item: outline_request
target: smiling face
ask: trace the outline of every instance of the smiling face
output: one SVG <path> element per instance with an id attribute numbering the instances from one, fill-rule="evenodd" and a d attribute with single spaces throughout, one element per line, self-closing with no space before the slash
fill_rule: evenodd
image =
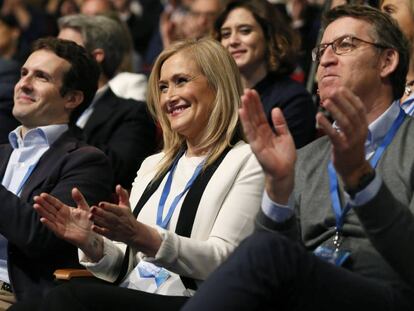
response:
<path id="1" fill-rule="evenodd" d="M 256 20 L 251 12 L 244 8 L 234 8 L 228 15 L 220 30 L 221 43 L 231 54 L 235 60 L 242 74 L 247 74 L 260 68 L 266 70 L 266 61 L 265 57 L 266 45 L 266 40 L 262 29 L 260 25 Z"/>
<path id="2" fill-rule="evenodd" d="M 372 95 L 373 91 L 381 84 L 380 67 L 379 59 L 380 55 L 380 50 L 372 45 L 363 43 L 352 51 L 343 55 L 336 55 L 333 51 L 331 45 L 326 49 L 321 57 L 317 73 L 317 77 L 320 97 L 322 101 L 334 90 L 341 86 L 346 86 L 363 100 L 368 94 Z M 364 40 L 370 42 L 376 42 L 372 35 L 373 27 L 367 22 L 349 17 L 342 17 L 329 24 L 324 33 L 321 43 L 329 43 L 336 39 L 345 35 L 350 35 Z"/>
<path id="3" fill-rule="evenodd" d="M 209 116 L 213 108 L 213 103 L 215 99 L 215 92 L 208 83 L 207 79 L 201 72 L 197 64 L 193 61 L 190 53 L 185 50 L 173 55 L 164 62 L 161 68 L 159 84 L 160 94 L 160 103 L 162 112 L 166 114 L 172 130 L 185 137 L 187 141 L 195 145 L 198 143 L 208 122 Z"/>
<path id="4" fill-rule="evenodd" d="M 61 96 L 60 92 L 64 75 L 70 68 L 70 64 L 66 60 L 47 50 L 38 50 L 31 54 L 21 69 L 21 76 L 19 82 L 15 85 L 13 114 L 22 124 L 25 129 L 54 124 L 68 123 L 70 111 L 69 108 L 68 96 Z"/>

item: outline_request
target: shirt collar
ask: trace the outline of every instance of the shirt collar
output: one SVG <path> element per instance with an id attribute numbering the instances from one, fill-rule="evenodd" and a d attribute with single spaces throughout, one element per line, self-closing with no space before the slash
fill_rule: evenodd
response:
<path id="1" fill-rule="evenodd" d="M 21 136 L 21 132 L 22 126 L 17 127 L 15 130 L 9 133 L 9 141 L 13 149 L 35 145 L 44 145 L 51 146 L 58 138 L 64 132 L 68 130 L 68 124 L 57 124 L 55 125 L 51 125 L 38 127 L 30 130 L 25 135 L 24 140 Z"/>
<path id="2" fill-rule="evenodd" d="M 399 99 L 392 102 L 389 108 L 368 126 L 368 135 L 366 145 L 376 145 L 380 143 L 386 135 L 391 127 L 393 123 L 397 118 L 400 112 Z"/>

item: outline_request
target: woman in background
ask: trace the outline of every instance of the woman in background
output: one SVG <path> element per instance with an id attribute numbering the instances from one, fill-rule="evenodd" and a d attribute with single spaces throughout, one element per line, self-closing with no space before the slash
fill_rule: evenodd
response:
<path id="1" fill-rule="evenodd" d="M 383 0 L 380 5 L 382 11 L 391 15 L 397 22 L 411 45 L 411 56 L 409 68 L 406 78 L 406 82 L 404 96 L 401 98 L 400 103 L 401 107 L 405 110 L 406 113 L 412 116 L 414 115 L 414 0 Z"/>
<path id="2" fill-rule="evenodd" d="M 301 84 L 291 79 L 290 75 L 296 67 L 296 49 L 298 44 L 292 31 L 273 6 L 265 0 L 238 0 L 230 2 L 216 21 L 214 29 L 214 36 L 233 56 L 240 71 L 244 88 L 254 88 L 260 95 L 269 123 L 271 124 L 271 110 L 277 106 L 281 109 L 286 119 L 290 131 L 294 138 L 296 147 L 300 148 L 315 139 L 315 118 L 316 108 L 310 95 Z"/>

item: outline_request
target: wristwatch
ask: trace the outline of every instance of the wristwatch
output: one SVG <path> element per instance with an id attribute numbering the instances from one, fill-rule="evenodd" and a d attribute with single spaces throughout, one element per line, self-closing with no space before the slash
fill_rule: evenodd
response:
<path id="1" fill-rule="evenodd" d="M 346 186 L 344 187 L 345 191 L 349 194 L 352 199 L 354 198 L 356 194 L 366 188 L 375 177 L 376 175 L 374 168 L 360 177 L 358 183 L 356 187 L 352 188 L 347 188 Z"/>

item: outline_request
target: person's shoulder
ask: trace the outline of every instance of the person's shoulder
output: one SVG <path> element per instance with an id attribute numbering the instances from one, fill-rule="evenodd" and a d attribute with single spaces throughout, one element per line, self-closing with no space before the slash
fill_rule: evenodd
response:
<path id="1" fill-rule="evenodd" d="M 309 94 L 303 84 L 297 81 L 293 80 L 290 76 L 286 75 L 282 75 L 272 74 L 268 74 L 268 76 L 264 79 L 268 79 L 268 83 L 272 85 L 274 87 L 272 88 L 277 88 L 282 89 L 288 91 L 294 91 Z"/>
<path id="2" fill-rule="evenodd" d="M 253 152 L 250 145 L 244 141 L 240 140 L 231 148 L 225 158 L 224 164 L 225 163 L 229 163 L 238 164 L 246 162 L 250 160 L 251 159 L 255 159 L 253 160 L 257 161 Z"/>
<path id="3" fill-rule="evenodd" d="M 230 153 L 244 154 L 248 155 L 253 153 L 249 144 L 242 140 L 239 140 L 238 142 L 233 145 L 229 152 Z"/>
<path id="4" fill-rule="evenodd" d="M 123 98 L 116 95 L 109 87 L 108 93 L 103 95 L 101 101 L 100 99 L 101 104 L 107 105 L 111 107 L 113 113 L 119 116 L 121 115 L 130 116 L 134 116 L 134 114 L 140 114 L 144 113 L 148 115 L 146 102 L 140 100 L 136 100 L 131 98 Z"/>
<path id="5" fill-rule="evenodd" d="M 260 82 L 257 87 L 257 90 L 260 95 L 264 105 L 266 106 L 270 104 L 272 107 L 276 105 L 280 107 L 306 102 L 310 105 L 314 105 L 310 94 L 302 84 L 292 79 L 288 75 L 283 75 L 269 74 L 264 81 Z"/>
<path id="6" fill-rule="evenodd" d="M 161 152 L 151 155 L 144 159 L 144 160 L 141 165 L 141 168 L 148 167 L 154 167 L 158 165 L 163 158 L 165 154 L 164 152 Z"/>
<path id="7" fill-rule="evenodd" d="M 89 144 L 83 140 L 82 133 L 80 129 L 74 126 L 70 126 L 68 130 L 61 134 L 61 136 L 54 142 L 52 151 L 58 149 L 64 150 L 68 153 L 73 153 L 87 155 L 95 155 L 101 157 L 106 157 L 105 153 L 99 149 Z"/>
<path id="8" fill-rule="evenodd" d="M 401 145 L 399 148 L 412 149 L 414 150 L 414 141 L 412 138 L 414 134 L 414 117 L 407 115 L 406 115 L 405 119 L 400 128 L 398 132 L 396 137 L 399 137 L 399 139 L 396 139 L 396 142 Z"/>

